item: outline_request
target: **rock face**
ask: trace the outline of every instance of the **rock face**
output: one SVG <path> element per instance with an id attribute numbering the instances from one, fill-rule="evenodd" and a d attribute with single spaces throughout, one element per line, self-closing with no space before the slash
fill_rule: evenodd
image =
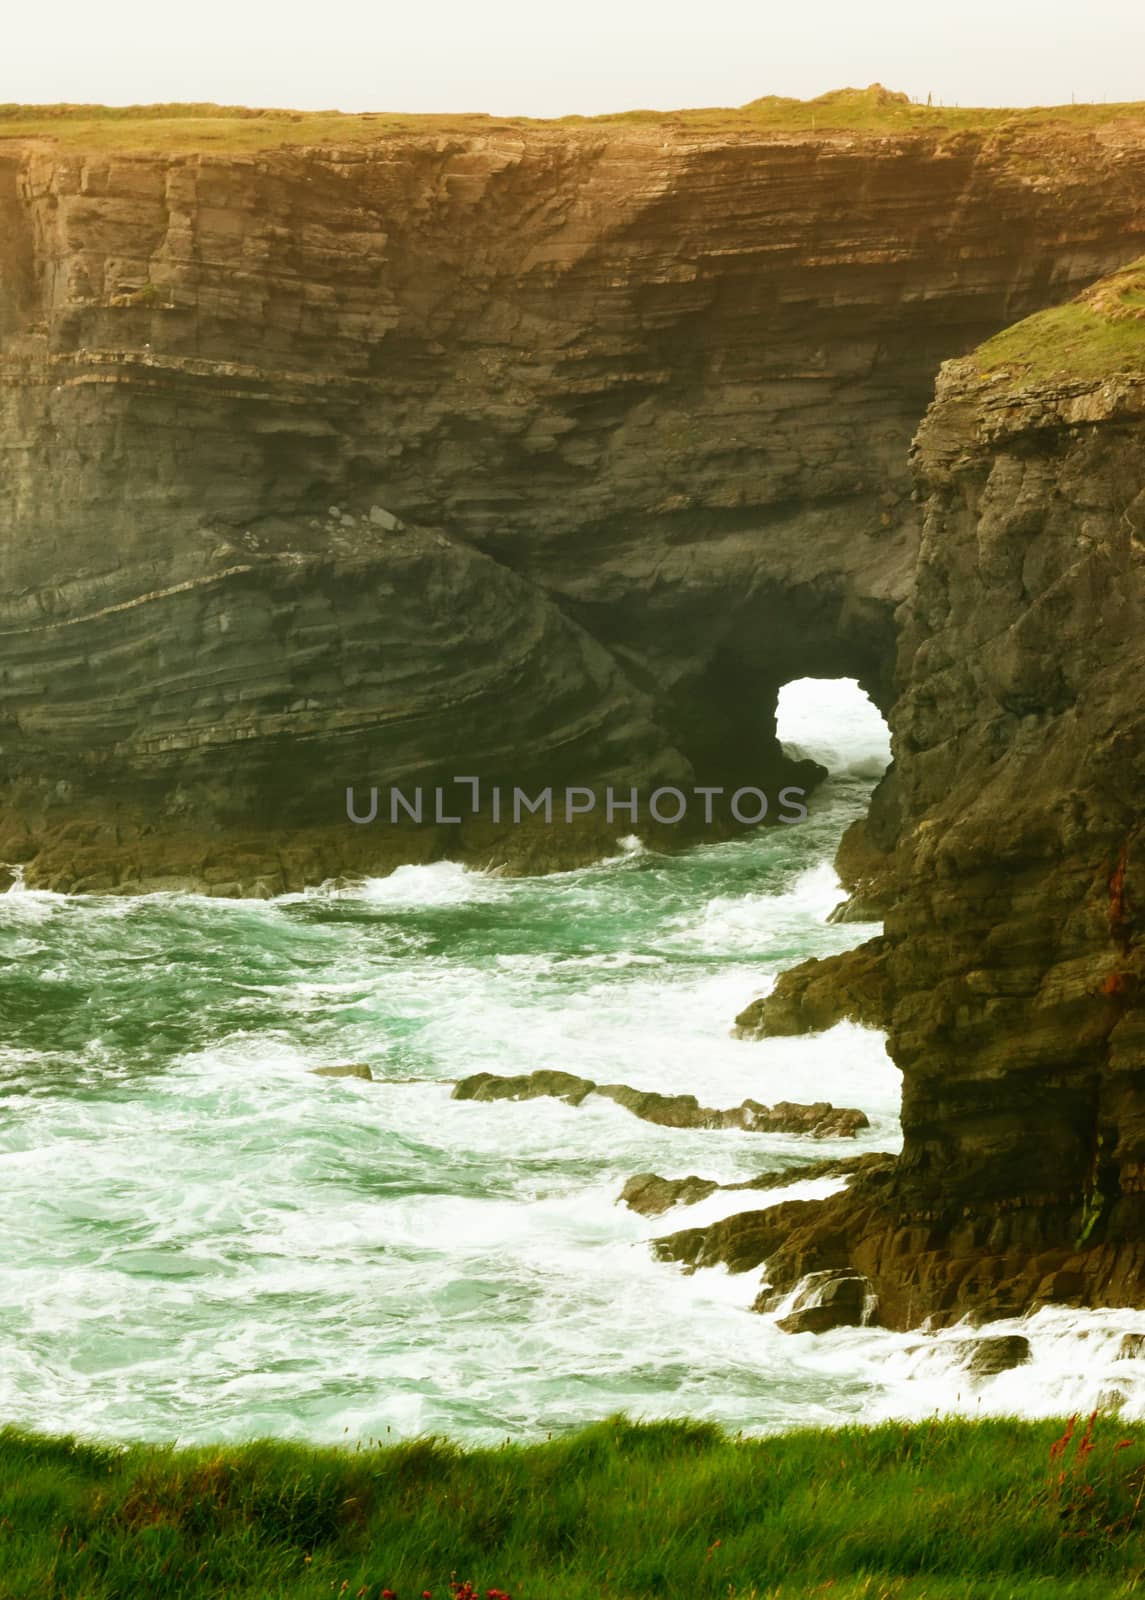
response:
<path id="1" fill-rule="evenodd" d="M 791 775 L 774 742 L 774 696 L 791 676 L 854 674 L 885 708 L 893 697 L 894 609 L 907 594 L 919 540 L 905 452 L 940 361 L 1129 258 L 1145 236 L 1145 149 L 1135 123 L 1115 120 L 1087 129 L 1017 122 L 991 130 L 810 134 L 632 124 L 410 130 L 339 148 L 174 151 L 56 148 L 50 140 L 5 140 L 0 155 L 0 746 L 4 775 L 0 859 L 25 860 L 30 885 L 125 890 L 190 883 L 217 893 L 270 893 L 333 874 L 443 855 L 546 866 L 595 853 L 632 826 L 496 830 L 453 808 L 420 827 L 353 827 L 343 809 L 348 785 L 445 784 L 457 773 L 512 783 L 776 783 Z"/>
<path id="2" fill-rule="evenodd" d="M 592 1081 L 559 1070 L 541 1069 L 530 1074 L 503 1076 L 485 1072 L 471 1075 L 460 1081 L 453 1090 L 452 1099 L 485 1102 L 505 1100 L 513 1101 L 545 1097 L 560 1099 L 571 1105 L 578 1105 L 597 1088 Z"/>
<path id="3" fill-rule="evenodd" d="M 882 965 L 891 986 L 888 1045 L 904 1074 L 902 1156 L 892 1173 L 864 1181 L 806 1214 L 767 1267 L 774 1287 L 792 1286 L 807 1271 L 848 1266 L 872 1279 L 882 1320 L 903 1327 L 926 1315 L 948 1322 L 971 1310 L 1002 1314 L 1044 1302 L 1140 1304 L 1145 1293 L 1145 1014 L 1140 1006 L 1145 918 L 1145 320 L 1145 271 L 1119 275 L 1073 305 L 1035 319 L 942 371 L 936 401 L 919 432 L 913 462 L 926 513 L 918 581 L 904 612 L 899 661 L 903 692 L 890 714 L 895 760 L 871 813 L 895 859 Z"/>

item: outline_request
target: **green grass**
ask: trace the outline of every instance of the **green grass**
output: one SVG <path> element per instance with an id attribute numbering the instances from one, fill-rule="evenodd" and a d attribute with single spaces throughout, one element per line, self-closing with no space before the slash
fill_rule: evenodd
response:
<path id="1" fill-rule="evenodd" d="M 14 1600 L 140 1600 L 227 1596 L 229 1600 L 379 1595 L 448 1600 L 451 1577 L 526 1600 L 770 1597 L 1006 1597 L 1112 1597 L 1145 1591 L 1145 1534 L 1140 1525 L 1145 1443 L 1124 1444 L 1117 1423 L 1105 1422 L 1054 1450 L 1063 1425 L 981 1420 L 801 1433 L 760 1440 L 731 1439 L 708 1425 L 683 1422 L 639 1426 L 616 1419 L 551 1443 L 466 1452 L 432 1440 L 386 1448 L 322 1450 L 276 1443 L 184 1450 L 137 1446 L 125 1450 L 0 1431 L 0 1596 Z"/>
<path id="2" fill-rule="evenodd" d="M 1017 379 L 1042 380 L 1058 377 L 1089 379 L 1145 372 L 1145 258 L 1103 279 L 1066 304 L 1036 314 L 1011 326 L 978 348 L 973 358 L 981 375 L 986 379 L 1004 372 Z"/>
<path id="3" fill-rule="evenodd" d="M 707 134 L 723 138 L 759 134 L 858 132 L 877 134 L 973 131 L 1006 135 L 1057 125 L 1085 129 L 1121 121 L 1140 123 L 1145 117 L 1145 104 L 1110 104 L 1021 109 L 926 106 L 874 86 L 864 90 L 843 89 L 806 101 L 771 95 L 737 108 L 707 108 L 677 111 L 632 110 L 593 118 L 571 116 L 548 121 L 460 112 L 433 116 L 393 113 L 349 114 L 217 106 L 210 104 L 165 104 L 125 107 L 89 105 L 24 106 L 0 104 L 0 140 L 34 138 L 85 148 L 134 150 L 263 149 L 289 145 L 328 147 L 375 141 L 397 135 L 476 134 L 505 129 L 521 132 L 529 129 L 597 132 L 646 127 L 691 138 Z"/>

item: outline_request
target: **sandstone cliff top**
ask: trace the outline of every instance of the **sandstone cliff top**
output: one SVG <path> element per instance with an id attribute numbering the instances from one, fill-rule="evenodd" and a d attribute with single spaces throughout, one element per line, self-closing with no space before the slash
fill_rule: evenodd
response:
<path id="1" fill-rule="evenodd" d="M 635 110 L 595 117 L 572 116 L 547 120 L 464 113 L 421 115 L 383 112 L 351 114 L 195 104 L 166 104 L 120 107 L 94 105 L 0 106 L 0 151 L 7 140 L 46 139 L 65 146 L 133 151 L 179 150 L 254 150 L 288 146 L 339 146 L 421 135 L 486 135 L 496 132 L 560 135 L 634 132 L 722 140 L 769 136 L 862 134 L 867 136 L 1024 133 L 1045 128 L 1092 130 L 1119 125 L 1145 134 L 1145 103 L 1093 104 L 1015 109 L 924 105 L 875 83 L 865 89 L 840 89 L 807 101 L 768 95 L 737 108 L 709 108 L 674 111 Z"/>

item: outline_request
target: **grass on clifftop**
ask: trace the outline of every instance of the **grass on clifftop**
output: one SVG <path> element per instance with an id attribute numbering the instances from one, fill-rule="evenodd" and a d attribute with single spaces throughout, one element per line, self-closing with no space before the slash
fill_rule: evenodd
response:
<path id="1" fill-rule="evenodd" d="M 1070 302 L 1036 314 L 1003 331 L 978 348 L 973 358 L 983 378 L 1004 372 L 1016 378 L 1039 380 L 1055 378 L 1101 379 L 1121 373 L 1137 374 L 1145 372 L 1145 257 L 1099 281 Z"/>
<path id="2" fill-rule="evenodd" d="M 124 107 L 89 105 L 24 106 L 0 103 L 0 149 L 5 139 L 44 138 L 69 147 L 138 151 L 203 149 L 237 151 L 301 145 L 325 147 L 374 142 L 395 135 L 478 134 L 504 130 L 584 129 L 588 131 L 643 127 L 688 136 L 852 132 L 883 134 L 969 130 L 1019 132 L 1055 123 L 1084 129 L 1122 120 L 1145 120 L 1145 104 L 1092 104 L 1020 109 L 927 106 L 875 84 L 866 89 L 841 89 L 807 101 L 769 95 L 741 107 L 670 111 L 636 110 L 594 117 L 571 116 L 547 120 L 460 113 L 421 115 L 383 112 L 362 114 L 226 107 L 209 104 L 164 104 Z"/>
<path id="3" fill-rule="evenodd" d="M 180 1451 L 140 1446 L 124 1450 L 0 1431 L 0 1595 L 7 1600 L 173 1600 L 189 1596 L 233 1600 L 327 1600 L 501 1595 L 521 1600 L 744 1600 L 821 1595 L 827 1600 L 1034 1600 L 1106 1600 L 1143 1591 L 1145 1439 L 1126 1439 L 1115 1422 L 1085 1425 L 949 1421 L 738 1440 L 697 1422 L 634 1426 L 615 1418 L 552 1444 L 466 1452 L 432 1441 L 355 1452 L 267 1443 Z"/>

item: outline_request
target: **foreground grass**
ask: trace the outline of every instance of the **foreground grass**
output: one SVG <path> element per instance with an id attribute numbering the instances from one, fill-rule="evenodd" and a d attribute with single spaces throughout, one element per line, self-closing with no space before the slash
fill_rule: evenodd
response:
<path id="1" fill-rule="evenodd" d="M 451 1582 L 526 1600 L 600 1600 L 604 1597 L 790 1597 L 822 1594 L 830 1600 L 965 1597 L 1111 1597 L 1145 1592 L 1145 1535 L 1140 1524 L 1145 1447 L 1109 1422 L 1062 1437 L 1062 1424 L 947 1421 L 739 1440 L 707 1425 L 683 1422 L 639 1426 L 617 1418 L 554 1443 L 465 1452 L 433 1440 L 380 1449 L 324 1450 L 267 1442 L 236 1448 L 113 1448 L 0 1431 L 0 1596 L 93 1600 L 223 1596 L 236 1600 L 341 1596 L 449 1599 Z"/>
<path id="2" fill-rule="evenodd" d="M 689 137 L 854 132 L 872 135 L 971 132 L 1017 135 L 1050 126 L 1083 130 L 1124 122 L 1139 127 L 1145 119 L 1145 103 L 1093 104 L 1017 109 L 922 105 L 873 86 L 868 89 L 842 89 L 808 100 L 769 95 L 738 108 L 715 107 L 672 111 L 634 110 L 593 117 L 570 116 L 556 119 L 496 117 L 475 113 L 423 115 L 384 112 L 352 114 L 230 107 L 207 104 L 160 104 L 128 107 L 0 104 L 0 139 L 47 138 L 61 145 L 130 151 L 189 150 L 243 151 L 294 145 L 329 147 L 371 142 L 397 135 L 486 134 L 494 130 L 648 128 Z"/>

